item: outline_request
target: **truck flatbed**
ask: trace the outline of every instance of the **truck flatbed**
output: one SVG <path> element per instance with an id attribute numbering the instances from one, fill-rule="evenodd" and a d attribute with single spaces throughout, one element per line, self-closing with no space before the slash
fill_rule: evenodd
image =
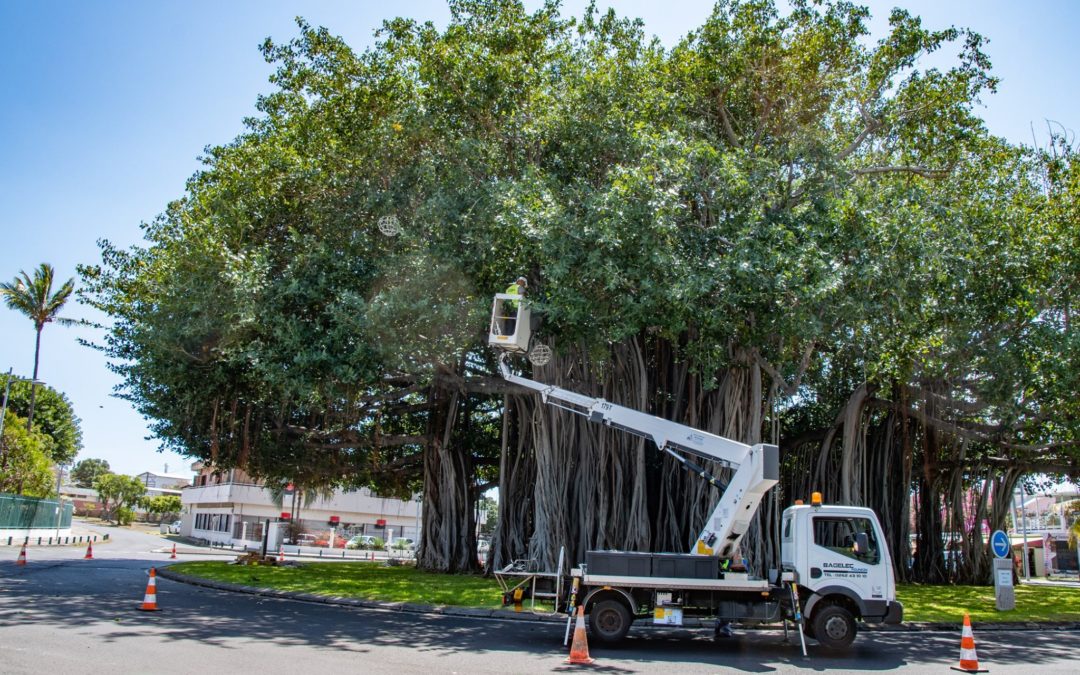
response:
<path id="1" fill-rule="evenodd" d="M 726 574 L 724 579 L 705 579 L 666 577 L 649 577 L 606 575 L 592 575 L 587 573 L 581 573 L 582 582 L 586 585 L 594 587 L 603 586 L 642 588 L 684 589 L 747 592 L 768 592 L 774 588 L 765 579 L 750 579 L 747 574 L 733 573 Z M 572 571 L 572 576 L 578 576 L 580 570 L 576 569 Z"/>

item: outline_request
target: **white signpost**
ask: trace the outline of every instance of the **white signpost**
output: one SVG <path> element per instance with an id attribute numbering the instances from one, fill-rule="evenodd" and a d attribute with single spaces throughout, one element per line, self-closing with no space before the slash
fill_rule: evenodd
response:
<path id="1" fill-rule="evenodd" d="M 998 530 L 991 535 L 991 549 L 995 556 L 993 563 L 993 579 L 995 591 L 996 609 L 1000 611 L 1011 610 L 1015 608 L 1015 597 L 1013 585 L 1013 562 L 1011 554 L 1011 541 L 1005 532 Z"/>

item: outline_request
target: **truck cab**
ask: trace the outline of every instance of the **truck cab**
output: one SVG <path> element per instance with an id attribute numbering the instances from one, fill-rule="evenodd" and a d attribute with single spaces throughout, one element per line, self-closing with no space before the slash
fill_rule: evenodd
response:
<path id="1" fill-rule="evenodd" d="M 896 596 L 892 563 L 880 524 L 874 511 L 863 507 L 814 504 L 796 505 L 785 509 L 781 526 L 781 561 L 784 572 L 795 572 L 809 635 L 827 646 L 844 647 L 854 639 L 856 619 L 868 622 L 901 623 L 903 609 Z"/>

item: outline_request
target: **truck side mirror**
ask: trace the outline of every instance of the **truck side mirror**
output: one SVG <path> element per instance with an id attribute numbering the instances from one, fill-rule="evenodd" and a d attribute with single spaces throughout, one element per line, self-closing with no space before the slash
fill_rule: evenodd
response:
<path id="1" fill-rule="evenodd" d="M 865 555 L 869 550 L 868 535 L 864 532 L 860 532 L 855 535 L 854 553 L 857 555 Z"/>

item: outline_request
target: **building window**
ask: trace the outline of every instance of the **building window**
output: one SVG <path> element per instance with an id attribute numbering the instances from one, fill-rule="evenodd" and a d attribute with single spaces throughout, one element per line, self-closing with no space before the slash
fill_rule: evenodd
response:
<path id="1" fill-rule="evenodd" d="M 230 526 L 231 516 L 227 514 L 200 513 L 195 515 L 194 529 L 218 532 L 229 532 Z"/>

